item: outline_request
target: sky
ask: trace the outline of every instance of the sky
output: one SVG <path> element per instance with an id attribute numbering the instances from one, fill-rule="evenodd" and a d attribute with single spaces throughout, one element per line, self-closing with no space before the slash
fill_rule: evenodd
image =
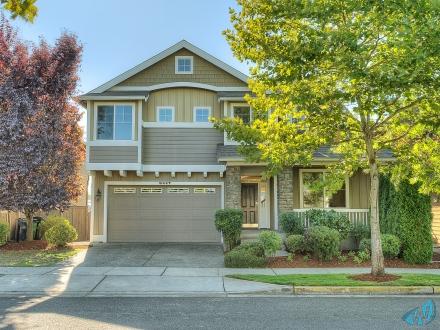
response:
<path id="1" fill-rule="evenodd" d="M 38 16 L 32 24 L 19 19 L 12 21 L 12 25 L 19 29 L 19 34 L 23 39 L 37 43 L 41 37 L 52 43 L 65 31 L 76 34 L 83 47 L 82 66 L 81 64 L 79 92 L 84 93 L 89 91 L 183 39 L 188 41 L 246 74 L 248 73 L 247 65 L 235 59 L 229 46 L 222 34 L 223 30 L 231 26 L 229 18 L 229 7 L 236 7 L 235 0 L 78 0 L 37 0 L 36 4 L 39 10 Z"/>

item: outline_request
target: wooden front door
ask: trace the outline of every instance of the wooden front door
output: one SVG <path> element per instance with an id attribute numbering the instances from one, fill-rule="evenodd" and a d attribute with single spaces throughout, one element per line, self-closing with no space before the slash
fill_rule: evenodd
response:
<path id="1" fill-rule="evenodd" d="M 243 212 L 243 227 L 248 228 L 258 228 L 258 183 L 241 183 L 241 205 Z"/>

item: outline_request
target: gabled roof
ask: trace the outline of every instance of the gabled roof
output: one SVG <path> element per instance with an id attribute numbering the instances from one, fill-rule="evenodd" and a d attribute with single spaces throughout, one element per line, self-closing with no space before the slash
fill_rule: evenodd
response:
<path id="1" fill-rule="evenodd" d="M 123 81 L 153 65 L 163 59 L 184 48 L 199 56 L 209 62 L 237 78 L 245 83 L 247 83 L 248 76 L 197 47 L 185 40 L 183 40 L 141 63 L 127 71 L 117 76 L 109 81 L 94 89 L 88 93 L 101 93 L 107 90 Z"/>

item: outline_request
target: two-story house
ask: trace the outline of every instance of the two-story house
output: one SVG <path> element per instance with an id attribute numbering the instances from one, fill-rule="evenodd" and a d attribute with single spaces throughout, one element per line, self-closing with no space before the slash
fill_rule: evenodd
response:
<path id="1" fill-rule="evenodd" d="M 220 236 L 214 226 L 214 214 L 216 209 L 227 207 L 242 208 L 244 212 L 244 228 L 250 231 L 266 228 L 278 229 L 278 218 L 281 212 L 293 210 L 301 211 L 310 208 L 335 208 L 342 212 L 347 212 L 352 220 L 366 222 L 368 218 L 368 176 L 358 173 L 347 179 L 344 188 L 334 195 L 309 190 L 310 184 L 325 174 L 325 165 L 338 158 L 326 148 L 317 150 L 312 168 L 291 167 L 266 181 L 262 176 L 264 165 L 247 163 L 237 152 L 237 143 L 229 140 L 209 122 L 209 118 L 240 117 L 246 122 L 252 121 L 252 110 L 243 98 L 248 91 L 247 76 L 186 41 L 182 41 L 118 76 L 81 97 L 82 102 L 87 106 L 87 168 L 92 178 L 92 205 L 91 240 L 106 242 L 220 242 Z"/>

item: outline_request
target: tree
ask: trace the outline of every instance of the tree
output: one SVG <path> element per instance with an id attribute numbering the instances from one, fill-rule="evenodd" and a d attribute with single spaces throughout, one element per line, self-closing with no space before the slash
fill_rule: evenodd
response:
<path id="1" fill-rule="evenodd" d="M 439 88 L 440 84 L 440 17 L 438 4 L 429 0 L 374 1 L 358 0 L 354 1 L 328 0 L 302 1 L 278 0 L 238 0 L 239 9 L 230 11 L 233 28 L 224 32 L 235 55 L 239 60 L 248 62 L 252 65 L 249 85 L 254 97 L 246 96 L 253 109 L 254 119 L 252 125 L 245 125 L 238 119 L 227 119 L 216 122 L 216 126 L 241 143 L 240 151 L 250 159 L 267 162 L 269 175 L 275 173 L 285 166 L 310 165 L 314 151 L 320 146 L 329 145 L 341 158 L 329 167 L 330 173 L 324 183 L 333 191 L 342 186 L 343 177 L 361 169 L 369 173 L 371 180 L 370 192 L 372 253 L 372 274 L 377 275 L 384 273 L 383 255 L 380 238 L 378 198 L 380 172 L 390 172 L 394 181 L 409 179 L 411 183 L 419 183 L 421 192 L 440 190 Z M 380 155 L 392 152 L 395 161 L 386 163 Z"/>
<path id="2" fill-rule="evenodd" d="M 55 46 L 51 47 L 44 41 L 30 48 L 18 38 L 15 31 L 4 18 L 0 23 L 0 209 L 25 212 L 28 225 L 27 238 L 32 240 L 32 218 L 36 211 L 62 210 L 69 206 L 71 201 L 79 196 L 82 189 L 79 177 L 79 170 L 84 158 L 84 145 L 82 139 L 82 131 L 78 123 L 81 117 L 78 109 L 71 100 L 75 92 L 78 79 L 77 73 L 80 61 L 81 48 L 74 35 L 64 34 L 56 41 Z"/>
<path id="3" fill-rule="evenodd" d="M 11 17 L 15 19 L 15 18 L 20 17 L 29 22 L 33 22 L 38 13 L 38 9 L 35 5 L 36 0 L 0 0 L 0 4 L 2 5 L 5 10 L 11 11 Z"/>

